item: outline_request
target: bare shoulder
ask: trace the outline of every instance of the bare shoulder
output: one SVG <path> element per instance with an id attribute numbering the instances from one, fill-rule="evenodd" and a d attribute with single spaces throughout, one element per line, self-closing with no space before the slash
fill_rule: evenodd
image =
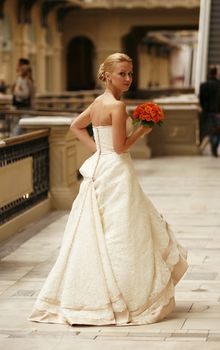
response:
<path id="1" fill-rule="evenodd" d="M 114 101 L 116 102 L 112 103 L 110 107 L 111 113 L 112 118 L 120 116 L 122 116 L 122 118 L 123 120 L 125 116 L 127 119 L 126 107 L 124 103 L 125 102 L 119 101 Z"/>
<path id="2" fill-rule="evenodd" d="M 127 118 L 126 107 L 125 103 L 122 101 L 114 101 L 114 103 L 112 103 L 111 108 L 111 112 L 113 119 L 115 115 L 115 117 L 121 116 L 122 119 Z"/>
<path id="3" fill-rule="evenodd" d="M 116 109 L 117 110 L 126 110 L 126 106 L 124 102 L 123 101 L 119 101 L 117 100 L 112 103 L 112 108 Z"/>
<path id="4" fill-rule="evenodd" d="M 103 94 L 98 96 L 94 99 L 93 103 L 95 103 L 101 101 L 103 97 L 102 98 L 103 95 Z"/>

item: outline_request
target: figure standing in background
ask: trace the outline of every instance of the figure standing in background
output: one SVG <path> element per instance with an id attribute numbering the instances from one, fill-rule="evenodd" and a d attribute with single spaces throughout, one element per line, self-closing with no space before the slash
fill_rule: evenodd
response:
<path id="1" fill-rule="evenodd" d="M 13 97 L 12 102 L 13 106 L 17 109 L 22 109 L 27 110 L 31 108 L 32 106 L 34 95 L 34 84 L 32 74 L 32 70 L 30 66 L 30 62 L 28 59 L 24 58 L 20 58 L 18 61 L 17 68 L 17 77 L 15 82 L 12 87 L 12 91 Z M 21 128 L 18 123 L 12 131 L 11 136 L 16 136 L 21 134 L 23 130 Z M 22 118 L 29 117 L 28 113 L 22 115 Z"/>
<path id="2" fill-rule="evenodd" d="M 207 81 L 200 84 L 200 88 L 199 99 L 202 110 L 200 117 L 200 141 L 202 146 L 204 140 L 206 136 L 208 136 L 211 144 L 211 151 L 213 156 L 215 157 L 219 156 L 217 152 L 220 141 L 220 82 L 217 78 L 217 67 L 210 67 Z"/>
<path id="3" fill-rule="evenodd" d="M 13 106 L 14 106 L 19 109 L 27 109 L 31 107 L 32 97 L 33 84 L 30 78 L 30 64 L 29 60 L 24 58 L 20 58 L 18 62 L 17 69 L 17 77 L 15 83 L 12 88 L 13 98 L 13 102 L 12 100 Z"/>

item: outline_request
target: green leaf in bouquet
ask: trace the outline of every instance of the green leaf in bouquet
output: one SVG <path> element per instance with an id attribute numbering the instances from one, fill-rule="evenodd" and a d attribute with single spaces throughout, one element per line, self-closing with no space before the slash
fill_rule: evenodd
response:
<path id="1" fill-rule="evenodd" d="M 143 126 L 148 127 L 152 127 L 156 124 L 152 121 L 148 121 L 142 120 L 141 123 Z"/>

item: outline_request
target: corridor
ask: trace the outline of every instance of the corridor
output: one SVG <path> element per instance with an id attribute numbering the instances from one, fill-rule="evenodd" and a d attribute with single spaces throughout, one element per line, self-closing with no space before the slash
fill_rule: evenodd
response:
<path id="1" fill-rule="evenodd" d="M 179 242 L 188 249 L 189 270 L 176 288 L 176 309 L 167 319 L 159 323 L 150 325 L 118 327 L 110 326 L 101 327 L 89 326 L 73 327 L 61 325 L 31 323 L 27 319 L 37 295 L 56 258 L 67 218 L 68 213 L 59 211 L 51 213 L 40 221 L 31 225 L 11 239 L 0 246 L 0 339 L 1 349 L 8 350 L 20 349 L 25 350 L 130 350 L 155 349 L 202 350 L 206 349 L 213 350 L 220 350 L 220 188 L 219 184 L 220 176 L 220 158 L 213 158 L 208 155 L 201 157 L 172 157 L 156 158 L 148 160 L 135 160 L 135 165 L 142 187 L 154 204 L 171 225 Z"/>

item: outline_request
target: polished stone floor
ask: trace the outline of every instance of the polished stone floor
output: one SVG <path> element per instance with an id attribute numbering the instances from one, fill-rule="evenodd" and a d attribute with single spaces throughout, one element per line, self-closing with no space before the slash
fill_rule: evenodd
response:
<path id="1" fill-rule="evenodd" d="M 205 155 L 201 157 L 171 157 L 148 160 L 136 160 L 135 164 L 142 187 L 158 209 L 170 223 L 174 230 L 178 239 L 188 250 L 189 270 L 176 288 L 176 309 L 167 319 L 159 323 L 150 325 L 123 327 L 85 327 L 74 327 L 59 325 L 30 323 L 27 319 L 35 299 L 54 261 L 58 251 L 67 217 L 67 212 L 53 212 L 45 218 L 38 222 L 30 225 L 23 231 L 1 246 L 0 251 L 0 348 L 6 350 L 22 349 L 39 350 L 96 350 L 133 349 L 137 350 L 148 349 L 202 350 L 206 349 L 215 350 L 220 349 L 220 184 L 220 159 Z"/>

